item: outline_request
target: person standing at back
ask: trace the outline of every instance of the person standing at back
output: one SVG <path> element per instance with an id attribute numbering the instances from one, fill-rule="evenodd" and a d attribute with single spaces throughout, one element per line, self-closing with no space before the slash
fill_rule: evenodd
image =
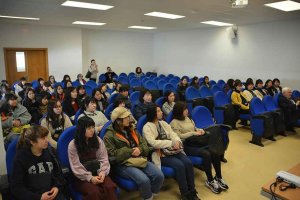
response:
<path id="1" fill-rule="evenodd" d="M 96 83 L 98 70 L 98 65 L 97 65 L 95 60 L 93 58 L 91 61 L 91 65 L 90 65 L 88 70 L 91 74 L 89 78 L 89 79 L 95 81 Z"/>

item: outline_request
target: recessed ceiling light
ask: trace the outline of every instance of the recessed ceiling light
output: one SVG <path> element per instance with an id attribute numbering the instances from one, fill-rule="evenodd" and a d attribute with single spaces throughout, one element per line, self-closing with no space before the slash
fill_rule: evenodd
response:
<path id="1" fill-rule="evenodd" d="M 74 1 L 66 1 L 62 4 L 60 5 L 65 6 L 74 7 L 83 8 L 92 9 L 103 10 L 107 10 L 114 7 L 114 6 L 105 5 L 99 4 L 90 3 Z"/>
<path id="2" fill-rule="evenodd" d="M 288 0 L 287 1 L 283 1 L 267 4 L 263 4 L 266 6 L 270 7 L 284 11 L 288 12 L 289 11 L 299 10 L 300 8 L 300 3 Z"/>
<path id="3" fill-rule="evenodd" d="M 143 26 L 130 26 L 127 28 L 138 29 L 145 29 L 149 30 L 153 29 L 157 29 L 157 27 L 153 27 Z"/>
<path id="4" fill-rule="evenodd" d="M 160 12 L 149 12 L 151 13 L 147 13 L 143 15 L 158 17 L 172 19 L 184 18 L 185 16 L 178 15 L 166 13 Z"/>
<path id="5" fill-rule="evenodd" d="M 211 25 L 220 26 L 231 26 L 234 24 L 227 23 L 216 21 L 203 21 L 205 22 L 200 22 L 202 23 Z"/>
<path id="6" fill-rule="evenodd" d="M 12 16 L 8 16 L 0 15 L 1 18 L 5 18 L 16 19 L 31 20 L 40 20 L 40 18 L 36 18 L 26 17 L 22 17 Z"/>
<path id="7" fill-rule="evenodd" d="M 106 23 L 94 22 L 80 21 L 76 21 L 71 24 L 89 25 L 93 25 L 100 26 L 107 24 Z"/>

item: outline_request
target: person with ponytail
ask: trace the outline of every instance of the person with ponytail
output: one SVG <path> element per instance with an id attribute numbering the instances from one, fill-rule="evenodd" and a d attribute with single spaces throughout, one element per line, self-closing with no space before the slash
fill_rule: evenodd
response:
<path id="1" fill-rule="evenodd" d="M 52 147 L 57 148 L 57 143 L 58 139 L 63 131 L 67 128 L 73 125 L 70 119 L 67 115 L 62 112 L 62 106 L 61 102 L 57 99 L 53 99 L 55 100 L 50 100 L 48 104 L 48 108 L 46 116 L 41 120 L 41 125 L 49 130 L 49 142 L 51 143 Z"/>
<path id="2" fill-rule="evenodd" d="M 10 178 L 10 185 L 15 200 L 48 200 L 52 199 L 59 200 L 67 200 L 61 192 L 63 185 L 59 180 L 61 175 L 59 166 L 56 163 L 56 159 L 51 151 L 52 151 L 51 147 L 48 147 L 48 130 L 44 127 L 38 125 L 34 125 L 24 130 L 20 137 L 18 142 L 16 155 L 14 160 L 12 174 Z"/>
<path id="3" fill-rule="evenodd" d="M 106 199 L 113 200 L 117 199 L 115 191 L 116 189 L 116 185 L 111 179 L 108 175 L 110 171 L 110 164 L 109 162 L 106 148 L 103 142 L 95 133 L 95 122 L 90 117 L 84 116 L 78 120 L 77 129 L 75 134 L 75 138 L 69 143 L 68 150 L 68 154 L 71 168 L 73 173 L 75 177 L 75 186 L 78 191 L 82 193 L 83 197 L 83 200 L 97 200 Z"/>

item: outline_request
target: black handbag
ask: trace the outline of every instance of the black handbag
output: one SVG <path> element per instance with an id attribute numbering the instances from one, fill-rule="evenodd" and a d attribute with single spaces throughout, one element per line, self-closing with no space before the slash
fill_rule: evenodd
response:
<path id="1" fill-rule="evenodd" d="M 209 145 L 209 134 L 205 133 L 207 134 L 201 135 L 195 135 L 185 139 L 185 141 L 188 146 L 195 147 L 204 147 Z"/>
<path id="2" fill-rule="evenodd" d="M 85 78 L 90 78 L 92 74 L 90 71 L 88 71 L 85 76 Z"/>
<path id="3" fill-rule="evenodd" d="M 93 176 L 98 176 L 98 171 L 100 168 L 100 161 L 96 160 L 89 160 L 91 161 L 86 161 L 83 163 L 82 164 L 86 169 L 87 171 L 91 172 Z"/>

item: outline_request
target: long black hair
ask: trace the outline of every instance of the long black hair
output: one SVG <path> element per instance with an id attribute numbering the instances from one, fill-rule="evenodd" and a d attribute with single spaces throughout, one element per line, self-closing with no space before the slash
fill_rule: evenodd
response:
<path id="1" fill-rule="evenodd" d="M 174 104 L 173 113 L 173 119 L 176 119 L 182 121 L 186 118 L 183 115 L 183 111 L 188 108 L 187 107 L 186 103 L 179 101 L 180 102 L 176 102 L 175 106 Z"/>
<path id="2" fill-rule="evenodd" d="M 86 134 L 86 129 L 90 127 L 95 127 L 95 122 L 90 117 L 84 116 L 78 120 L 78 122 L 76 128 L 76 133 L 74 138 L 75 142 L 75 145 L 77 149 L 79 156 L 84 154 L 92 150 L 100 148 L 99 147 L 99 142 L 97 137 L 95 133 L 94 133 L 93 137 L 88 139 L 88 142 L 86 139 L 85 132 Z"/>
<path id="3" fill-rule="evenodd" d="M 62 111 L 61 114 L 57 114 L 52 110 L 56 107 L 57 103 L 57 102 L 61 102 L 57 99 L 52 99 L 54 100 L 50 100 L 48 104 L 48 108 L 47 112 L 46 121 L 49 126 L 50 123 L 54 130 L 55 129 L 60 127 L 64 127 L 65 121 L 64 114 Z M 61 115 L 61 119 L 60 117 Z"/>
<path id="4" fill-rule="evenodd" d="M 147 122 L 154 122 L 157 118 L 157 107 L 160 107 L 155 104 L 152 105 L 150 105 L 147 110 L 146 114 Z"/>
<path id="5" fill-rule="evenodd" d="M 146 93 L 150 93 L 151 94 L 150 90 L 146 89 L 145 89 L 141 91 L 140 94 L 139 99 L 140 103 L 144 104 L 142 103 L 144 103 L 144 99 L 143 98 Z"/>

